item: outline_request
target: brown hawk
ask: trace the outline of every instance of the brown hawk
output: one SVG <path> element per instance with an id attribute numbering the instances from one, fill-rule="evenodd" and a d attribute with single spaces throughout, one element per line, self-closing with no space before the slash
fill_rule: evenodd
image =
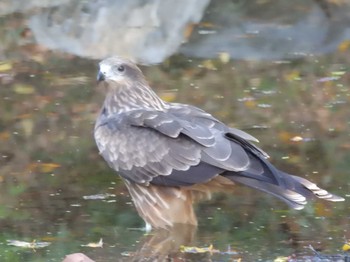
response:
<path id="1" fill-rule="evenodd" d="M 94 130 L 95 139 L 101 155 L 107 162 L 124 180 L 139 214 L 150 225 L 157 228 L 169 228 L 179 223 L 197 225 L 197 220 L 192 206 L 195 201 L 209 198 L 213 192 L 219 191 L 230 192 L 236 182 L 271 194 L 279 198 L 295 209 L 302 209 L 309 198 L 317 197 L 330 201 L 343 201 L 344 199 L 329 193 L 306 179 L 280 171 L 267 160 L 267 154 L 251 142 L 258 142 L 254 137 L 240 130 L 229 127 L 201 109 L 188 105 L 176 103 L 169 103 L 161 100 L 149 86 L 141 70 L 131 61 L 116 56 L 100 61 L 98 77 L 99 84 L 106 86 L 108 91 Z"/>

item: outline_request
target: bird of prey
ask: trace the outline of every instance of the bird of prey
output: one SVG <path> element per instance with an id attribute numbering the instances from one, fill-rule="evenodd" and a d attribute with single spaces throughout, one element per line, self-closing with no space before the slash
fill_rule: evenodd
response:
<path id="1" fill-rule="evenodd" d="M 267 160 L 268 155 L 251 142 L 258 142 L 256 138 L 241 130 L 229 127 L 205 111 L 191 105 L 165 102 L 150 88 L 142 72 L 132 61 L 118 57 L 111 57 L 99 62 L 98 83 L 107 88 L 107 94 L 100 113 L 95 125 L 94 136 L 100 153 L 110 166 L 121 176 L 127 187 L 137 210 L 148 226 L 156 228 L 171 228 L 177 224 L 197 225 L 197 220 L 193 210 L 193 202 L 209 198 L 213 192 L 230 192 L 236 182 L 268 193 L 282 200 L 295 209 L 302 209 L 309 198 L 320 198 L 330 201 L 343 201 L 344 199 L 332 194 L 303 178 L 288 174 L 276 168 Z"/>

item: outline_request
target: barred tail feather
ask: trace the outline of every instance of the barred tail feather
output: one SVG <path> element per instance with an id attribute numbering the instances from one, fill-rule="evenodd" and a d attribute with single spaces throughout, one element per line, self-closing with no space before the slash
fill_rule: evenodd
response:
<path id="1" fill-rule="evenodd" d="M 313 193 L 314 196 L 318 198 L 328 200 L 326 201 L 339 202 L 344 201 L 345 199 L 339 196 L 332 194 L 325 190 L 321 188 L 320 188 L 315 184 L 301 177 L 296 176 L 292 175 L 288 175 L 290 176 L 301 184 L 306 188 Z"/>
<path id="2" fill-rule="evenodd" d="M 324 199 L 324 200 L 336 202 L 345 200 L 344 198 L 334 195 L 325 190 L 320 188 L 315 184 L 303 178 L 285 173 L 274 168 L 274 170 L 269 170 L 271 171 L 269 175 L 278 173 L 279 181 L 271 184 L 271 181 L 261 179 L 261 177 L 255 177 L 249 173 L 242 172 L 238 175 L 236 174 L 225 176 L 234 182 L 237 182 L 256 189 L 270 194 L 282 200 L 288 204 L 292 208 L 298 210 L 303 209 L 306 204 L 308 199 L 317 198 Z M 278 182 L 282 182 L 281 184 Z"/>
<path id="3" fill-rule="evenodd" d="M 307 198 L 301 194 L 291 190 L 280 187 L 277 185 L 272 184 L 260 181 L 252 178 L 240 176 L 234 176 L 230 177 L 230 179 L 235 182 L 237 182 L 256 189 L 270 194 L 282 200 L 288 204 L 291 208 L 298 210 L 303 209 L 307 202 Z"/>

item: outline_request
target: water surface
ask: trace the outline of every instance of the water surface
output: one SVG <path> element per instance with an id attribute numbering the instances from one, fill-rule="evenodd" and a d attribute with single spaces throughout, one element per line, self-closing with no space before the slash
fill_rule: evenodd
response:
<path id="1" fill-rule="evenodd" d="M 200 5 L 191 6 L 182 1 L 172 5 L 169 1 L 150 1 L 150 5 L 144 5 L 139 1 L 130 1 L 124 5 L 119 1 L 106 1 L 98 5 L 92 1 L 54 1 L 45 5 L 33 0 L 24 5 L 16 5 L 17 1 L 4 1 L 0 23 L 0 35 L 3 40 L 0 47 L 0 227 L 0 261 L 62 261 L 67 254 L 81 252 L 98 261 L 126 261 L 156 255 L 161 259 L 167 256 L 190 261 L 230 261 L 241 258 L 246 261 L 267 260 L 291 256 L 301 260 L 314 254 L 308 249 L 309 245 L 325 254 L 338 254 L 346 240 L 350 239 L 349 225 L 350 119 L 350 79 L 349 74 L 350 52 L 348 13 L 349 7 L 345 3 L 331 4 L 321 1 L 298 1 L 291 6 L 287 0 L 276 6 L 270 1 L 253 1 L 249 4 L 239 1 L 224 1 L 220 4 L 203 1 Z M 104 96 L 104 91 L 96 88 L 95 78 L 98 60 L 112 54 L 129 56 L 145 64 L 142 69 L 153 88 L 165 100 L 192 104 L 204 109 L 229 125 L 245 130 L 258 138 L 261 146 L 270 156 L 273 164 L 287 172 L 306 177 L 330 191 L 345 197 L 348 201 L 341 203 L 312 202 L 302 211 L 291 210 L 283 203 L 265 194 L 238 185 L 233 195 L 217 195 L 211 200 L 197 206 L 199 229 L 179 228 L 173 232 L 154 232 L 148 236 L 138 229 L 143 226 L 120 179 L 106 164 L 99 155 L 92 136 L 93 126 Z M 206 248 L 212 245 L 212 252 L 192 254 L 186 249 L 181 252 L 181 245 Z M 101 238 L 104 248 L 94 246 Z M 127 20 L 119 18 L 130 12 Z M 40 247 L 46 241 L 48 246 Z"/>

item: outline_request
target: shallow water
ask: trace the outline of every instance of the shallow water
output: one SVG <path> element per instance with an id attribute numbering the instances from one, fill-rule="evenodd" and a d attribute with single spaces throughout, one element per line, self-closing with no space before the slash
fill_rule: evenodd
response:
<path id="1" fill-rule="evenodd" d="M 87 1 L 56 1 L 45 4 L 33 0 L 24 5 L 16 5 L 17 1 L 4 1 L 0 21 L 0 100 L 0 261 L 62 261 L 67 254 L 81 252 L 98 261 L 129 261 L 147 257 L 153 261 L 157 255 L 161 261 L 165 256 L 192 261 L 230 261 L 241 258 L 245 261 L 272 260 L 280 256 L 303 260 L 312 255 L 309 245 L 325 254 L 338 254 L 346 240 L 350 240 L 349 177 L 350 168 L 349 71 L 350 53 L 348 13 L 349 7 L 346 3 L 328 4 L 322 1 L 299 1 L 291 6 L 288 1 L 281 1 L 281 5 L 272 5 L 270 1 L 252 1 L 248 5 L 241 1 L 223 1 L 219 4 L 206 2 L 192 6 L 180 1 L 174 6 L 166 1 L 160 4 L 155 0 L 144 6 L 140 1 L 130 1 L 124 5 L 118 1 L 106 1 L 99 4 Z M 112 54 L 130 56 L 145 64 L 142 69 L 153 88 L 165 100 L 193 104 L 211 113 L 229 125 L 245 130 L 258 138 L 261 146 L 270 156 L 273 164 L 287 172 L 306 177 L 328 190 L 345 197 L 347 201 L 342 203 L 310 202 L 303 211 L 289 210 L 284 204 L 265 194 L 239 186 L 233 195 L 217 195 L 211 200 L 197 206 L 199 229 L 179 228 L 173 232 L 154 232 L 148 236 L 138 229 L 143 226 L 121 181 L 99 156 L 92 135 L 93 126 L 105 92 L 96 88 L 95 78 L 98 60 Z M 191 254 L 186 247 L 182 253 L 180 245 L 206 248 L 213 244 L 212 252 Z M 103 239 L 103 249 L 95 244 Z M 106 25 L 107 21 L 117 26 Z"/>

